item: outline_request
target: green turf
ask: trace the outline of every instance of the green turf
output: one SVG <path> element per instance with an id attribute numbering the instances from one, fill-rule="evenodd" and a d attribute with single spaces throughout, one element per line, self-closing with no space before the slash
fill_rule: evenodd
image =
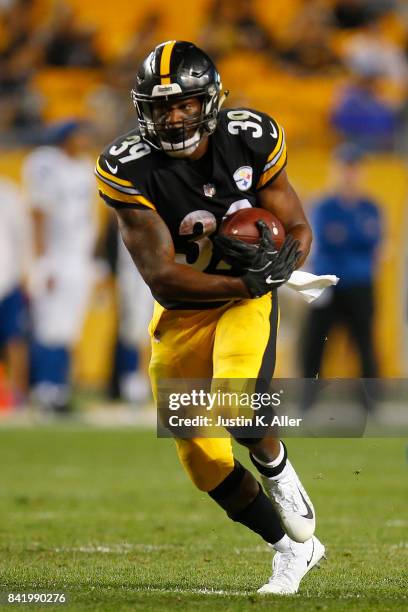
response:
<path id="1" fill-rule="evenodd" d="M 206 495 L 195 490 L 179 467 L 171 440 L 157 440 L 153 432 L 130 430 L 93 430 L 67 427 L 31 429 L 2 429 L 0 433 L 0 590 L 27 591 L 66 591 L 71 603 L 57 609 L 92 610 L 249 610 L 253 609 L 298 610 L 407 610 L 408 557 L 407 469 L 404 440 L 289 440 L 291 457 L 313 499 L 318 512 L 318 535 L 328 547 L 328 559 L 320 570 L 315 570 L 303 580 L 299 595 L 285 598 L 256 596 L 255 591 L 270 574 L 270 552 L 257 536 L 229 520 Z M 31 610 L 41 608 L 25 605 L 20 609 Z M 201 589 L 226 593 L 200 593 Z M 244 451 L 240 455 L 248 466 Z"/>

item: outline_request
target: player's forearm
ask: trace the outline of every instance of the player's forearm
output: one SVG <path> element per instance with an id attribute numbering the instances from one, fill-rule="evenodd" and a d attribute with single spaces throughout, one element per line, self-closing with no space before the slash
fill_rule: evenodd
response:
<path id="1" fill-rule="evenodd" d="M 302 266 L 306 259 L 310 251 L 312 240 L 312 231 L 299 198 L 296 192 L 290 183 L 285 170 L 268 186 L 259 192 L 259 202 L 260 206 L 272 212 L 283 224 L 286 232 L 291 234 L 300 243 L 299 250 L 303 253 L 297 265 L 298 268 Z"/>
<path id="2" fill-rule="evenodd" d="M 166 300 L 184 300 L 201 302 L 234 299 L 245 299 L 250 297 L 247 288 L 240 278 L 221 275 L 211 275 L 196 271 L 188 266 L 182 264 L 172 263 L 152 273 L 145 280 L 154 294 L 159 298 Z"/>
<path id="3" fill-rule="evenodd" d="M 174 246 L 168 229 L 157 213 L 150 211 L 142 211 L 132 210 L 128 211 L 118 210 L 119 227 L 125 244 L 140 273 L 152 292 L 158 299 L 169 300 L 181 300 L 203 302 L 223 300 L 249 298 L 250 295 L 242 279 L 221 275 L 212 275 L 197 271 L 190 267 L 176 262 Z"/>
<path id="4" fill-rule="evenodd" d="M 306 260 L 309 254 L 311 247 L 313 237 L 311 228 L 308 224 L 302 223 L 294 226 L 287 231 L 300 243 L 299 249 L 302 253 L 301 257 L 298 262 L 297 268 L 300 268 Z"/>

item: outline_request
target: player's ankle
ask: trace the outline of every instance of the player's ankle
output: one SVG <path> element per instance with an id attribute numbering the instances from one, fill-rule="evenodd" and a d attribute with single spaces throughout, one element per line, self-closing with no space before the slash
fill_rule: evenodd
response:
<path id="1" fill-rule="evenodd" d="M 262 476 L 273 479 L 275 478 L 279 478 L 285 468 L 287 459 L 287 451 L 284 443 L 280 440 L 280 449 L 278 454 L 276 458 L 269 462 L 262 461 L 258 458 L 251 452 L 250 457 L 252 462 Z"/>
<path id="2" fill-rule="evenodd" d="M 286 533 L 280 540 L 273 544 L 272 545 L 273 548 L 277 551 L 282 553 L 287 552 L 291 549 L 291 544 L 293 543 Z"/>

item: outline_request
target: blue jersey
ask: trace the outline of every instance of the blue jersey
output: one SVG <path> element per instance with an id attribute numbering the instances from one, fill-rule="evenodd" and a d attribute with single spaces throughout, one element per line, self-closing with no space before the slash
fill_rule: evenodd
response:
<path id="1" fill-rule="evenodd" d="M 376 249 L 381 239 L 382 227 L 380 212 L 375 203 L 364 197 L 352 203 L 348 203 L 338 195 L 324 197 L 313 209 L 311 218 L 314 231 L 314 248 L 312 256 L 312 264 L 313 272 L 317 274 L 336 274 L 340 279 L 339 288 L 371 283 L 373 279 L 375 263 L 375 255 Z"/>

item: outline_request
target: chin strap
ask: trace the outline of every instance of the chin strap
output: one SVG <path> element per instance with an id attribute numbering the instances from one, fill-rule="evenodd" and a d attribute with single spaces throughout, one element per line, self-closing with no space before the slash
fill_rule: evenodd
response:
<path id="1" fill-rule="evenodd" d="M 161 141 L 161 145 L 164 152 L 170 156 L 175 157 L 185 157 L 191 155 L 196 149 L 199 145 L 201 141 L 202 136 L 197 129 L 193 136 L 189 139 L 180 143 L 172 143 L 162 140 Z"/>

